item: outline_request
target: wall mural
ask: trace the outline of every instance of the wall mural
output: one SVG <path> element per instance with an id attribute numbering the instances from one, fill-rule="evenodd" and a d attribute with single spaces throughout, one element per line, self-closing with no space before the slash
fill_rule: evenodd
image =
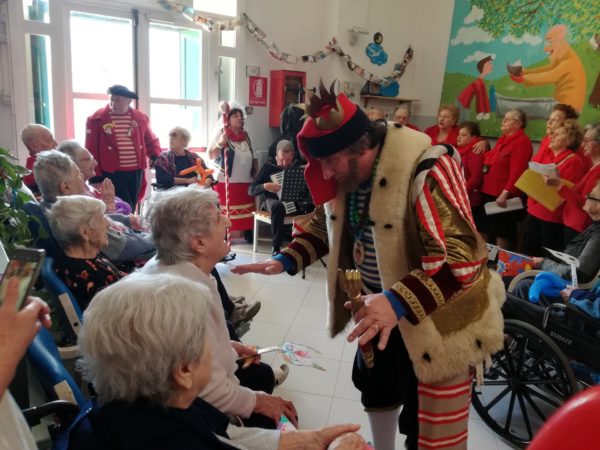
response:
<path id="1" fill-rule="evenodd" d="M 453 19 L 441 102 L 456 104 L 461 112 L 461 119 L 478 121 L 484 135 L 499 136 L 501 118 L 510 108 L 522 108 L 531 119 L 526 132 L 533 139 L 541 139 L 545 134 L 545 123 L 555 103 L 568 103 L 580 112 L 580 121 L 583 125 L 600 121 L 600 18 L 598 14 L 598 0 L 496 0 L 455 0 Z"/>

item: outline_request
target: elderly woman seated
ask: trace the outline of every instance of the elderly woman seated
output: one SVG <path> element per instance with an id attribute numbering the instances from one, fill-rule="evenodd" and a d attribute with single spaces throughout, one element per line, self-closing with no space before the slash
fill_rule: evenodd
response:
<path id="1" fill-rule="evenodd" d="M 156 173 L 156 180 L 161 189 L 167 189 L 177 185 L 187 185 L 196 183 L 197 179 L 195 171 L 181 176 L 180 172 L 195 165 L 200 157 L 196 154 L 189 151 L 188 146 L 191 139 L 191 135 L 189 131 L 182 127 L 174 127 L 169 133 L 169 150 L 162 152 L 158 158 L 154 161 L 154 165 Z M 213 177 L 209 175 L 205 184 L 209 187 L 216 183 Z M 206 163 L 200 159 L 203 168 L 207 169 Z"/>
<path id="2" fill-rule="evenodd" d="M 213 349 L 212 360 L 212 377 L 199 395 L 224 413 L 241 417 L 246 425 L 273 429 L 283 413 L 295 424 L 297 420 L 295 408 L 292 403 L 281 398 L 270 395 L 277 380 L 284 380 L 288 370 L 286 365 L 274 370 L 263 362 L 241 369 L 236 362 L 239 358 L 255 354 L 253 350 L 237 342 L 229 340 L 229 335 L 225 321 L 223 307 L 211 271 L 228 251 L 228 245 L 225 239 L 227 229 L 231 224 L 228 218 L 220 213 L 217 194 L 213 191 L 191 186 L 155 194 L 148 208 L 147 218 L 150 224 L 152 237 L 157 248 L 157 255 L 142 268 L 142 272 L 150 274 L 168 273 L 182 276 L 208 288 L 211 294 L 208 339 Z"/>
<path id="3" fill-rule="evenodd" d="M 76 140 L 67 140 L 60 143 L 57 150 L 66 154 L 75 162 L 80 171 L 85 183 L 85 193 L 96 198 L 100 199 L 106 204 L 107 208 L 106 212 L 110 214 L 116 213 L 128 216 L 133 212 L 130 205 L 115 195 L 115 189 L 114 185 L 110 179 L 106 177 L 97 187 L 90 185 L 90 180 L 96 176 L 95 170 L 98 164 L 91 153 Z"/>
<path id="4" fill-rule="evenodd" d="M 577 268 L 577 277 L 580 282 L 587 283 L 595 279 L 600 272 L 600 259 L 598 255 L 600 252 L 600 180 L 587 197 L 583 207 L 583 209 L 592 220 L 592 224 L 588 226 L 585 230 L 570 241 L 563 252 L 578 259 L 579 265 Z M 549 258 L 535 258 L 537 267 L 543 271 L 552 272 L 566 280 L 570 280 L 571 276 L 571 271 L 570 266 L 562 262 L 555 261 Z M 534 280 L 526 278 L 517 283 L 513 293 L 516 296 L 522 299 L 528 299 L 529 295 L 529 290 Z M 545 303 L 550 303 L 559 297 L 554 298 L 544 299 Z"/>
<path id="5" fill-rule="evenodd" d="M 99 256 L 100 249 L 107 244 L 107 231 L 109 223 L 104 214 L 106 206 L 102 201 L 85 195 L 60 196 L 47 214 L 52 233 L 64 251 L 65 256 L 56 259 L 54 266 L 55 271 L 73 293 L 81 309 L 85 309 L 95 294 L 103 288 L 113 283 L 124 276 L 109 260 Z"/>
<path id="6" fill-rule="evenodd" d="M 364 445 L 362 438 L 353 432 L 359 428 L 354 425 L 340 425 L 313 431 L 297 431 L 283 432 L 250 428 L 239 428 L 228 424 L 228 418 L 198 396 L 214 376 L 212 360 L 220 351 L 211 339 L 212 293 L 198 283 L 172 275 L 150 275 L 135 273 L 104 290 L 96 296 L 85 313 L 80 343 L 83 358 L 81 364 L 85 376 L 94 386 L 98 395 L 99 404 L 89 415 L 90 431 L 75 430 L 71 435 L 71 448 L 83 448 L 85 439 L 91 436 L 103 448 L 114 450 L 137 449 L 255 449 L 260 450 L 301 448 L 311 450 L 330 448 L 345 449 L 361 449 Z"/>

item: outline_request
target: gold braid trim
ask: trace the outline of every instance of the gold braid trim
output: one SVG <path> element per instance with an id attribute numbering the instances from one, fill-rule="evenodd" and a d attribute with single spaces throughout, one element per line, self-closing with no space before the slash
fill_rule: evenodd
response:
<path id="1" fill-rule="evenodd" d="M 310 257 L 310 260 L 309 264 L 311 264 L 317 260 L 317 255 L 316 251 L 314 247 L 309 241 L 305 239 L 300 237 L 296 237 L 293 242 L 300 245 L 305 249 L 303 250 L 307 251 Z"/>
<path id="2" fill-rule="evenodd" d="M 414 270 L 410 273 L 416 278 L 426 287 L 437 304 L 438 308 L 445 304 L 445 300 L 442 292 L 438 286 L 433 279 L 429 277 L 421 270 Z"/>
<path id="3" fill-rule="evenodd" d="M 285 248 L 280 252 L 290 256 L 295 259 L 296 265 L 296 271 L 300 271 L 304 268 L 303 261 L 301 256 L 298 252 L 294 250 L 289 248 Z"/>
<path id="4" fill-rule="evenodd" d="M 412 291 L 402 283 L 398 282 L 391 287 L 398 292 L 406 302 L 413 312 L 419 321 L 422 321 L 427 315 L 424 309 L 418 299 Z"/>

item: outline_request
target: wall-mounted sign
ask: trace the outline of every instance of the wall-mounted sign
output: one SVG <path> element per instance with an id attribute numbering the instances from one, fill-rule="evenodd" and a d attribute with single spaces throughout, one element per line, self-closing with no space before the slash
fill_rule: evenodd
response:
<path id="1" fill-rule="evenodd" d="M 249 106 L 267 106 L 267 77 L 250 76 L 249 79 Z"/>

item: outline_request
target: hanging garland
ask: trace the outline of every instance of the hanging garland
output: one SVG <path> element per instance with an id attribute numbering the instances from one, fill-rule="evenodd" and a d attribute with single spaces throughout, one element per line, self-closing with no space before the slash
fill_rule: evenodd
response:
<path id="1" fill-rule="evenodd" d="M 220 21 L 195 13 L 193 9 L 175 1 L 169 0 L 158 0 L 159 4 L 169 11 L 177 12 L 187 19 L 201 26 L 205 30 L 210 32 L 214 30 L 225 31 L 236 30 L 241 27 L 245 27 L 249 34 L 276 59 L 285 62 L 295 64 L 299 62 L 310 63 L 317 63 L 334 53 L 340 56 L 345 62 L 348 69 L 367 81 L 387 87 L 393 82 L 401 78 L 414 55 L 413 49 L 409 46 L 404 55 L 402 62 L 395 64 L 391 75 L 384 77 L 377 76 L 353 62 L 351 57 L 340 48 L 335 37 L 321 50 L 310 55 L 296 56 L 280 51 L 277 45 L 244 13 L 232 20 L 226 21 Z"/>

